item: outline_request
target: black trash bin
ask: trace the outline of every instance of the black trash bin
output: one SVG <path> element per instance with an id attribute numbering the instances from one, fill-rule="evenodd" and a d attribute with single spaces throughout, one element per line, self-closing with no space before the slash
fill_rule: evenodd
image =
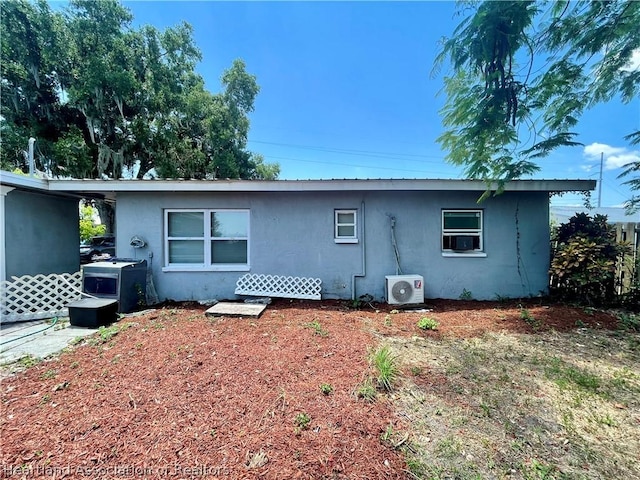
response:
<path id="1" fill-rule="evenodd" d="M 68 306 L 70 324 L 73 326 L 95 328 L 113 323 L 117 320 L 118 301 L 112 299 L 92 298 L 85 298 L 70 303 Z"/>

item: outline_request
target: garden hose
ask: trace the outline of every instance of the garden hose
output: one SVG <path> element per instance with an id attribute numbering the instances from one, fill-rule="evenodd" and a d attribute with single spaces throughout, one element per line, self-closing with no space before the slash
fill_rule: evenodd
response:
<path id="1" fill-rule="evenodd" d="M 46 327 L 40 330 L 23 335 L 19 337 L 14 338 L 1 342 L 0 341 L 0 346 L 31 336 L 36 334 L 41 333 L 55 326 L 58 320 L 58 317 L 54 317 L 52 323 Z"/>

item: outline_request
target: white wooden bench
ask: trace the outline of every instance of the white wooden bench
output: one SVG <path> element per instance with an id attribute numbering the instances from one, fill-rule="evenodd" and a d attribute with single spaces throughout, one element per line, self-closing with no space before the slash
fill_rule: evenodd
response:
<path id="1" fill-rule="evenodd" d="M 321 279 L 313 278 L 256 274 L 246 274 L 237 280 L 235 294 L 240 295 L 265 296 L 283 298 L 308 299 L 321 300 Z"/>

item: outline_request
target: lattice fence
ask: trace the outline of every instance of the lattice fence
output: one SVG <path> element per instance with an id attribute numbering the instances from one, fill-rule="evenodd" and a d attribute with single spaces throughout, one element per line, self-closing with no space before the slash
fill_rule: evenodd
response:
<path id="1" fill-rule="evenodd" d="M 46 275 L 40 274 L 34 276 L 26 275 L 19 277 L 12 277 L 11 281 L 0 282 L 1 322 L 11 322 L 36 319 L 49 318 L 56 316 L 68 316 L 66 305 L 70 302 L 81 298 L 81 289 L 82 275 L 80 271 L 72 274 L 67 273 Z"/>
<path id="2" fill-rule="evenodd" d="M 286 298 L 308 299 L 321 300 L 321 279 L 314 278 L 254 274 L 245 274 L 237 281 L 235 294 L 243 295 L 266 296 Z"/>

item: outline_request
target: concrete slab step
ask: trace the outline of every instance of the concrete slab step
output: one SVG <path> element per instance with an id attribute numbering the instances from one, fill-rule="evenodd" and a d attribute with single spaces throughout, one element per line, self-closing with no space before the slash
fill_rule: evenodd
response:
<path id="1" fill-rule="evenodd" d="M 206 310 L 205 314 L 209 316 L 221 316 L 240 317 L 259 318 L 268 305 L 260 304 L 237 303 L 229 302 L 220 302 Z"/>

